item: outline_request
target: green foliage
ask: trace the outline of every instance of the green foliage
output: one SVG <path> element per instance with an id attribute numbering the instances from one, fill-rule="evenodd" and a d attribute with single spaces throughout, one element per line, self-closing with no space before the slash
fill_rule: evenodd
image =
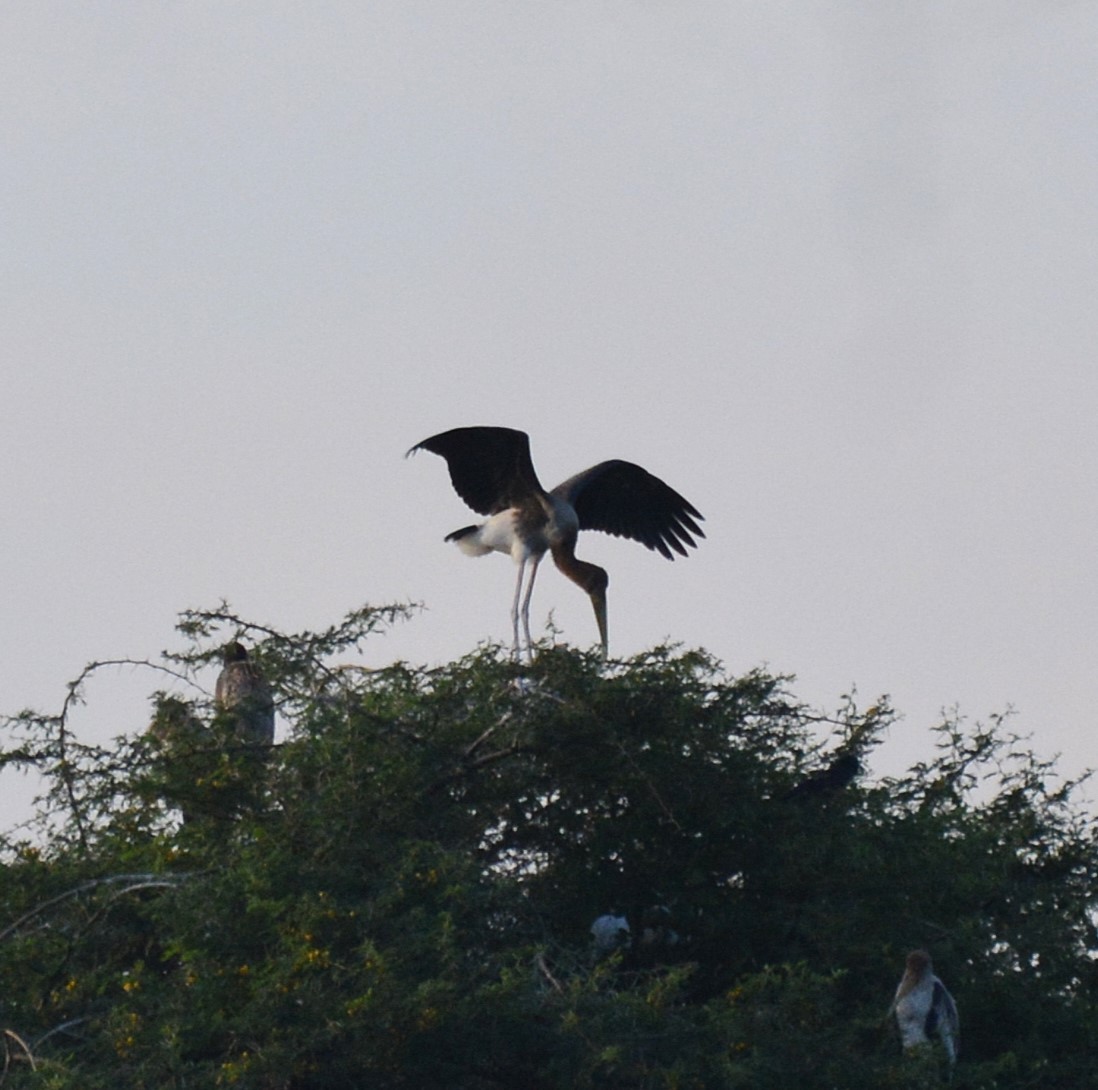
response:
<path id="1" fill-rule="evenodd" d="M 520 669 L 492 648 L 440 669 L 340 666 L 344 656 L 407 611 L 361 609 L 325 632 L 287 635 L 243 621 L 224 607 L 182 618 L 191 649 L 148 665 L 170 684 L 154 696 L 152 723 L 107 748 L 78 745 L 66 721 L 91 665 L 72 686 L 60 716 L 14 716 L 4 762 L 35 766 L 49 774 L 37 831 L 3 843 L 0 925 L 1 1028 L 5 1051 L 0 1083 L 15 1087 L 171 1087 L 675 1090 L 919 1088 L 941 1084 L 946 1072 L 935 1048 L 903 1057 L 885 1016 L 908 949 L 927 945 L 962 1009 L 962 1057 L 952 1082 L 959 1089 L 1098 1086 L 1091 1069 L 1097 1037 L 1094 905 L 1098 864 L 1092 820 L 1072 801 L 1072 790 L 998 721 L 971 730 L 953 718 L 939 726 L 936 753 L 898 780 L 792 791 L 838 752 L 865 757 L 894 719 L 886 701 L 861 711 L 851 699 L 828 717 L 797 704 L 783 679 L 758 672 L 729 679 L 706 654 L 661 648 L 611 667 L 567 648 L 543 647 L 534 665 Z M 227 638 L 245 638 L 276 691 L 286 738 L 265 761 L 237 745 L 198 686 Z M 594 918 L 611 910 L 633 921 L 633 945 L 599 960 L 588 933 Z M 642 921 L 658 905 L 668 926 L 652 944 L 642 941 Z"/>

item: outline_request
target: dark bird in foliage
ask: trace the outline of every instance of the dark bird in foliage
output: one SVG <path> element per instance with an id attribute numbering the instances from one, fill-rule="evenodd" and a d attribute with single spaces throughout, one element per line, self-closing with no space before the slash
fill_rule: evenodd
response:
<path id="1" fill-rule="evenodd" d="M 905 971 L 897 989 L 890 1012 L 895 1017 L 904 1049 L 914 1048 L 936 1039 L 940 1041 L 951 1065 L 955 1062 L 958 1050 L 960 1033 L 958 1011 L 952 996 L 934 973 L 930 956 L 925 950 L 916 950 L 907 955 Z"/>
<path id="2" fill-rule="evenodd" d="M 670 908 L 664 905 L 653 905 L 642 914 L 640 943 L 641 947 L 672 947 L 679 943 L 680 937 L 673 926 L 673 915 Z"/>
<path id="3" fill-rule="evenodd" d="M 270 686 L 258 668 L 250 659 L 244 646 L 236 640 L 226 645 L 223 651 L 223 668 L 217 680 L 215 690 L 215 702 L 221 713 L 232 718 L 236 737 L 249 746 L 271 746 L 274 738 L 274 703 Z"/>
<path id="4" fill-rule="evenodd" d="M 208 793 L 199 785 L 211 775 L 213 763 L 210 757 L 209 728 L 194 712 L 192 704 L 177 697 L 162 694 L 157 697 L 154 715 L 147 732 L 155 741 L 153 749 L 153 774 L 157 794 L 172 806 L 180 810 L 185 824 L 191 823 L 208 811 Z"/>
<path id="5" fill-rule="evenodd" d="M 789 800 L 804 800 L 825 798 L 846 788 L 862 770 L 860 762 L 854 754 L 846 753 L 833 760 L 826 768 L 813 773 L 797 784 L 783 797 Z"/>
<path id="6" fill-rule="evenodd" d="M 684 497 L 640 466 L 621 460 L 607 460 L 576 474 L 548 492 L 540 485 L 532 462 L 528 435 L 518 430 L 484 426 L 453 429 L 419 442 L 407 454 L 424 449 L 446 458 L 453 487 L 466 504 L 488 521 L 454 531 L 446 536 L 470 556 L 482 556 L 494 551 L 509 554 L 519 567 L 511 613 L 515 658 L 520 657 L 519 618 L 528 649 L 532 648 L 529 624 L 529 607 L 537 569 L 547 551 L 559 570 L 587 593 L 593 605 L 604 658 L 608 647 L 606 570 L 574 556 L 579 530 L 597 530 L 635 540 L 673 561 L 675 552 L 683 556 L 705 535 L 697 523 L 704 518 Z"/>
<path id="7" fill-rule="evenodd" d="M 157 699 L 154 715 L 147 732 L 163 746 L 176 748 L 182 745 L 195 746 L 205 737 L 206 727 L 199 718 L 195 715 L 191 704 L 177 697 L 162 695 Z"/>
<path id="8" fill-rule="evenodd" d="M 667 905 L 652 905 L 641 914 L 640 932 L 635 951 L 635 962 L 641 966 L 659 964 L 674 955 L 675 949 L 680 944 L 681 938 L 674 925 L 674 915 Z"/>

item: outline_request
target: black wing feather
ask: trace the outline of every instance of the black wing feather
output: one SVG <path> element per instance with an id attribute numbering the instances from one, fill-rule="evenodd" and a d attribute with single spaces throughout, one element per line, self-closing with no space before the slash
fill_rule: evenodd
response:
<path id="1" fill-rule="evenodd" d="M 623 460 L 608 460 L 570 478 L 553 489 L 553 494 L 571 504 L 577 514 L 580 529 L 597 530 L 637 541 L 673 560 L 675 552 L 685 557 L 688 547 L 696 547 L 695 538 L 706 537 L 697 522 L 705 520 L 699 511 L 671 487 L 638 465 Z"/>
<path id="2" fill-rule="evenodd" d="M 408 451 L 409 455 L 419 450 L 426 450 L 446 458 L 452 486 L 465 503 L 479 514 L 487 516 L 517 505 L 534 494 L 544 492 L 537 478 L 531 458 L 528 435 L 521 431 L 502 427 L 476 426 L 453 429 L 431 437 L 417 444 Z"/>
<path id="3" fill-rule="evenodd" d="M 956 1036 L 959 1029 L 959 1020 L 955 1001 L 938 977 L 933 977 L 933 995 L 932 1002 L 925 1021 L 925 1031 L 928 1036 L 939 1036 L 943 1022 L 947 1031 L 952 1035 Z"/>

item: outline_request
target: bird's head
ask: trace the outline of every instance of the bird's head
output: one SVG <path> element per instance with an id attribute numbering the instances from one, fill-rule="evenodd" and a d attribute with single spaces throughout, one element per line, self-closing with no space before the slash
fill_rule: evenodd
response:
<path id="1" fill-rule="evenodd" d="M 553 547 L 552 554 L 555 564 L 564 575 L 579 586 L 588 594 L 594 609 L 598 626 L 603 660 L 608 656 L 607 590 L 609 579 L 608 573 L 599 566 L 577 559 L 569 547 Z"/>
<path id="2" fill-rule="evenodd" d="M 226 665 L 236 662 L 248 661 L 248 653 L 245 647 L 237 641 L 232 641 L 223 647 L 223 660 Z"/>
<path id="3" fill-rule="evenodd" d="M 908 954 L 906 960 L 906 967 L 909 972 L 916 976 L 920 977 L 931 968 L 931 960 L 930 956 L 926 950 L 920 949 Z"/>
<path id="4" fill-rule="evenodd" d="M 585 564 L 584 568 L 588 570 L 585 581 L 580 584 L 590 597 L 595 614 L 599 632 L 603 660 L 608 656 L 608 626 L 607 603 L 608 574 L 604 569 L 592 564 Z"/>

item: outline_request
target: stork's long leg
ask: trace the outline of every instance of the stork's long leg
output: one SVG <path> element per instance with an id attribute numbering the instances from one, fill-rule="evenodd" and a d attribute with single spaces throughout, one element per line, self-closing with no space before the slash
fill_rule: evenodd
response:
<path id="1" fill-rule="evenodd" d="M 513 629 L 513 657 L 517 662 L 521 660 L 521 652 L 519 630 L 520 603 L 522 595 L 523 581 L 527 560 L 524 555 L 517 563 L 517 576 L 515 590 L 511 612 L 511 617 Z"/>
<path id="2" fill-rule="evenodd" d="M 532 660 L 532 640 L 530 630 L 529 613 L 533 589 L 539 564 L 541 560 L 541 554 L 535 554 L 530 559 L 530 572 L 525 595 L 523 599 L 521 612 L 528 655 Z"/>

